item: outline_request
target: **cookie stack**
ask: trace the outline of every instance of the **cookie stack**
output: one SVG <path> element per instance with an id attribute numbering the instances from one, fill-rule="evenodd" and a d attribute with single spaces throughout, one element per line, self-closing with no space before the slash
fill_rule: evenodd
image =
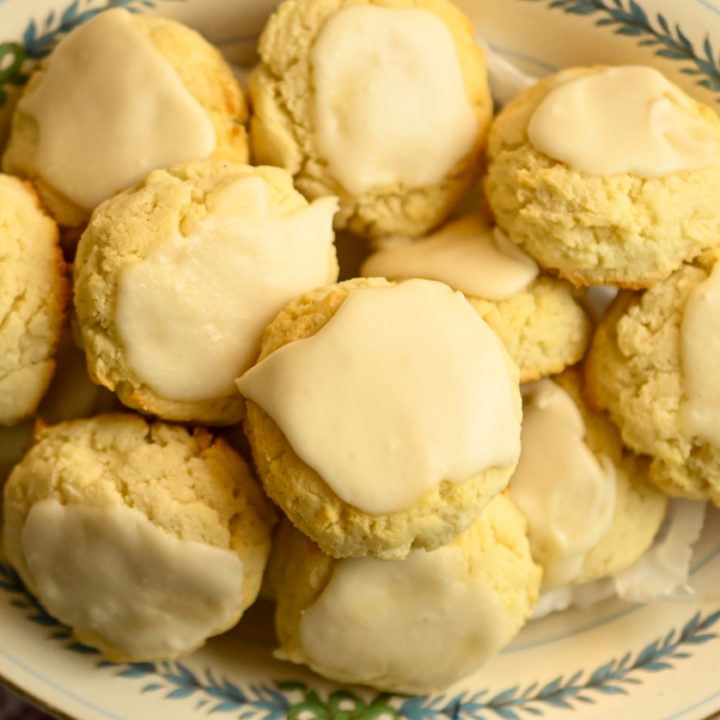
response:
<path id="1" fill-rule="evenodd" d="M 635 562 L 653 543 L 671 494 L 718 501 L 716 474 L 716 353 L 698 340 L 715 321 L 715 263 L 720 211 L 712 202 L 720 186 L 720 121 L 714 111 L 690 100 L 652 68 L 576 68 L 539 82 L 493 117 L 484 57 L 467 19 L 447 0 L 371 2 L 286 0 L 267 23 L 249 85 L 251 113 L 229 67 L 200 36 L 176 23 L 109 9 L 68 35 L 32 77 L 17 108 L 2 168 L 13 175 L 0 178 L 0 246 L 11 261 L 1 326 L 0 423 L 13 425 L 34 417 L 51 378 L 66 313 L 91 381 L 114 394 L 116 412 L 101 414 L 94 398 L 65 416 L 40 410 L 32 444 L 4 486 L 3 550 L 31 592 L 80 639 L 113 659 L 140 661 L 177 657 L 234 625 L 264 587 L 275 605 L 279 655 L 337 680 L 408 693 L 439 689 L 475 671 L 513 638 L 530 616 L 539 592 L 615 575 Z M 587 313 L 586 286 L 602 284 L 623 288 L 595 330 Z M 357 269 L 336 259 L 336 231 L 365 258 Z M 72 264 L 73 304 L 67 312 L 67 271 L 59 246 Z"/>

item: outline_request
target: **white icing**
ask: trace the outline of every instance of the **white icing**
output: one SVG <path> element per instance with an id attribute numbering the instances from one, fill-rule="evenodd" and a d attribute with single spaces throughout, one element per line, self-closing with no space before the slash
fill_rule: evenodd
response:
<path id="1" fill-rule="evenodd" d="M 385 561 L 367 558 L 342 560 L 336 563 L 331 580 L 319 597 L 300 617 L 300 643 L 311 664 L 346 679 L 373 684 L 399 686 L 408 691 L 420 692 L 444 686 L 470 673 L 507 643 L 509 628 L 507 613 L 497 593 L 483 576 L 468 576 L 463 566 L 463 557 L 460 548 L 447 546 L 433 552 L 414 551 L 403 561 Z"/>
<path id="2" fill-rule="evenodd" d="M 140 511 L 123 506 L 91 507 L 79 505 L 61 505 L 56 499 L 45 499 L 32 506 L 22 532 L 22 548 L 37 596 L 49 613 L 67 625 L 96 634 L 123 653 L 136 658 L 161 658 L 191 649 L 234 618 L 242 604 L 243 564 L 234 552 L 195 542 L 182 541 L 157 527 Z"/>
<path id="3" fill-rule="evenodd" d="M 438 182 L 474 147 L 479 131 L 479 123 L 467 96 L 460 60 L 451 33 L 441 19 L 427 10 L 415 8 L 391 8 L 363 5 L 340 9 L 325 23 L 311 51 L 313 92 L 312 103 L 317 148 L 333 176 L 351 193 L 360 195 L 373 189 L 400 183 L 410 187 L 420 187 Z"/>
<path id="4" fill-rule="evenodd" d="M 686 304 L 683 315 L 680 335 L 682 376 L 684 392 L 684 399 L 680 409 L 680 420 L 685 432 L 720 448 L 720 262 L 714 265 L 709 277 L 693 290 Z"/>
<path id="5" fill-rule="evenodd" d="M 54 50 L 40 84 L 20 101 L 20 108 L 35 118 L 38 126 L 38 143 L 33 162 L 44 180 L 77 205 L 89 210 L 114 193 L 140 180 L 152 169 L 187 160 L 208 157 L 213 153 L 216 142 L 213 126 L 203 109 L 182 83 L 177 73 L 146 36 L 133 26 L 130 15 L 123 9 L 112 9 L 99 14 L 70 33 Z"/>
<path id="6" fill-rule="evenodd" d="M 528 520 L 528 531 L 533 557 L 543 568 L 543 588 L 556 587 L 571 582 L 581 569 L 586 553 L 598 543 L 610 528 L 615 508 L 616 480 L 614 468 L 609 460 L 601 463 L 584 443 L 585 427 L 581 414 L 570 396 L 551 380 L 545 379 L 523 388 L 524 405 L 521 441 L 522 450 L 518 466 L 510 482 L 510 496 Z"/>
<path id="7" fill-rule="evenodd" d="M 263 329 L 280 309 L 296 296 L 335 279 L 332 220 L 338 204 L 335 198 L 318 199 L 309 206 L 284 217 L 268 206 L 268 188 L 260 177 L 241 177 L 220 192 L 224 195 L 216 204 L 214 212 L 195 226 L 187 237 L 179 233 L 160 242 L 145 260 L 128 267 L 120 274 L 115 318 L 129 366 L 139 379 L 163 397 L 183 401 L 195 401 L 235 393 L 234 380 L 254 361 Z"/>
<path id="8" fill-rule="evenodd" d="M 519 453 L 519 423 L 513 403 L 514 387 L 500 341 L 460 293 L 434 281 L 410 280 L 390 288 L 363 288 L 354 290 L 331 319 L 315 336 L 285 345 L 247 372 L 237 383 L 242 393 L 258 404 L 275 420 L 300 458 L 317 471 L 340 498 L 365 512 L 376 514 L 405 510 L 443 479 L 459 483 L 491 467 L 514 465 Z"/>
<path id="9" fill-rule="evenodd" d="M 501 300 L 509 297 L 524 289 L 538 276 L 538 265 L 506 237 L 499 228 L 491 229 L 479 215 L 475 214 L 447 224 L 442 229 L 422 240 L 395 244 L 380 249 L 367 259 L 362 268 L 362 275 L 396 279 L 423 278 L 444 282 L 468 295 L 491 300 Z"/>
<path id="10" fill-rule="evenodd" d="M 621 66 L 608 68 L 588 74 L 567 73 L 548 94 L 534 113 L 528 128 L 528 136 L 535 148 L 574 169 L 597 176 L 630 173 L 647 178 L 658 177 L 679 171 L 701 168 L 714 164 L 717 147 L 705 121 L 694 114 L 689 100 L 659 72 L 653 68 L 636 66 Z"/>

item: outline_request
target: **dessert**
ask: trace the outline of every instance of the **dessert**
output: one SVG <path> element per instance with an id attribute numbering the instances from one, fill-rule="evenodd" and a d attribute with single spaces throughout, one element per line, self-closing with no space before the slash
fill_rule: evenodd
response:
<path id="1" fill-rule="evenodd" d="M 0 425 L 12 425 L 30 416 L 39 404 L 52 378 L 55 368 L 54 357 L 63 325 L 68 291 L 65 266 L 59 246 L 57 226 L 42 209 L 35 193 L 29 184 L 8 175 L 0 175 L 0 356 Z"/>
<path id="2" fill-rule="evenodd" d="M 490 501 L 478 520 L 453 542 L 431 552 L 415 549 L 404 560 L 380 560 L 372 558 L 332 559 L 284 520 L 280 527 L 271 556 L 268 578 L 276 603 L 276 626 L 279 643 L 278 658 L 308 665 L 325 676 L 343 682 L 368 684 L 392 692 L 421 693 L 441 689 L 473 672 L 511 640 L 525 622 L 537 597 L 541 572 L 530 556 L 523 518 L 504 493 Z"/>
<path id="3" fill-rule="evenodd" d="M 641 289 L 664 277 L 702 251 L 717 244 L 720 225 L 720 210 L 716 199 L 720 186 L 720 119 L 714 110 L 688 97 L 652 67 L 622 66 L 609 68 L 571 68 L 539 82 L 508 105 L 493 122 L 488 143 L 488 170 L 484 185 L 488 201 L 499 227 L 542 266 L 578 285 L 606 284 Z"/>
<path id="4" fill-rule="evenodd" d="M 665 515 L 666 498 L 645 481 L 644 462 L 624 449 L 617 430 L 603 415 L 589 411 L 582 401 L 581 373 L 576 369 L 570 369 L 554 379 L 545 379 L 523 387 L 524 411 L 521 458 L 509 485 L 510 497 L 526 518 L 533 558 L 543 569 L 543 590 L 586 582 L 615 574 L 633 564 L 651 545 Z"/>
<path id="5" fill-rule="evenodd" d="M 31 450 L 12 472 L 4 491 L 3 552 L 29 589 L 54 617 L 70 627 L 79 641 L 97 648 L 110 660 L 140 661 L 175 657 L 201 646 L 208 637 L 231 628 L 257 595 L 269 549 L 274 513 L 241 458 L 226 444 L 200 428 L 191 433 L 182 427 L 150 423 L 136 415 L 118 414 L 66 422 L 39 430 Z"/>
<path id="6" fill-rule="evenodd" d="M 240 378 L 237 385 L 247 399 L 246 429 L 259 475 L 267 492 L 298 528 L 315 541 L 325 553 L 338 557 L 370 555 L 387 559 L 403 558 L 412 548 L 434 549 L 452 540 L 475 521 L 485 505 L 505 487 L 519 455 L 520 400 L 516 372 L 501 343 L 462 296 L 441 283 L 417 279 L 394 285 L 383 279 L 358 279 L 313 291 L 287 306 L 266 330 L 258 363 Z"/>
<path id="7" fill-rule="evenodd" d="M 403 239 L 385 243 L 364 262 L 361 273 L 366 276 L 380 276 L 395 280 L 417 277 L 441 281 L 462 292 L 478 313 L 497 334 L 518 366 L 521 383 L 557 373 L 582 358 L 589 340 L 590 324 L 581 306 L 575 299 L 570 284 L 557 279 L 539 275 L 536 263 L 512 244 L 498 228 L 492 228 L 481 214 L 475 213 L 449 223 L 422 240 L 411 241 Z"/>
<path id="8" fill-rule="evenodd" d="M 67 35 L 32 76 L 15 111 L 9 141 L 2 160 L 4 171 L 32 179 L 43 201 L 60 225 L 69 229 L 68 238 L 76 238 L 93 209 L 104 199 L 142 179 L 150 170 L 187 160 L 211 156 L 245 163 L 249 157 L 244 123 L 248 115 L 243 95 L 231 71 L 219 52 L 195 31 L 168 19 L 136 15 L 117 7 L 99 14 Z"/>
<path id="9" fill-rule="evenodd" d="M 289 173 L 279 168 L 246 166 L 210 159 L 153 171 L 143 182 L 99 205 L 79 243 L 74 268 L 74 305 L 91 378 L 116 392 L 123 404 L 166 419 L 217 424 L 234 424 L 242 417 L 243 405 L 233 380 L 255 361 L 264 327 L 286 303 L 301 293 L 337 279 L 337 266 L 333 244 L 332 218 L 337 206 L 334 198 L 324 198 L 309 205 L 293 188 Z"/>
<path id="10" fill-rule="evenodd" d="M 335 194 L 341 201 L 335 225 L 369 238 L 398 233 L 413 236 L 422 234 L 446 218 L 480 171 L 479 157 L 492 111 L 483 52 L 474 41 L 470 21 L 447 0 L 396 0 L 380 3 L 321 0 L 289 0 L 281 4 L 267 24 L 259 43 L 261 62 L 251 75 L 249 90 L 252 104 L 251 141 L 255 162 L 284 166 L 292 173 L 298 189 L 310 199 Z"/>
<path id="11" fill-rule="evenodd" d="M 636 451 L 650 456 L 649 477 L 657 486 L 670 495 L 711 501 L 720 506 L 720 488 L 716 480 L 720 466 L 719 412 L 717 350 L 718 284 L 720 270 L 715 253 L 705 253 L 692 264 L 686 264 L 666 279 L 639 295 L 624 293 L 619 295 L 600 324 L 593 340 L 587 363 L 587 385 L 593 402 L 607 411 L 620 429 L 624 442 Z"/>

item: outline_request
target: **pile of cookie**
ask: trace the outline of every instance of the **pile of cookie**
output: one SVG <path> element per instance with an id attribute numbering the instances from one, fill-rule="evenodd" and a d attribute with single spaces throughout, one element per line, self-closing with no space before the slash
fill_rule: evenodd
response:
<path id="1" fill-rule="evenodd" d="M 0 423 L 15 428 L 36 418 L 33 436 L 4 484 L 2 552 L 46 609 L 109 659 L 137 661 L 176 658 L 235 625 L 262 590 L 275 604 L 279 658 L 308 665 L 329 678 L 403 692 L 427 692 L 468 676 L 510 641 L 529 618 L 540 592 L 609 577 L 629 567 L 650 548 L 666 513 L 667 495 L 719 502 L 720 354 L 714 350 L 720 294 L 714 249 L 720 236 L 720 118 L 649 67 L 571 68 L 535 84 L 494 116 L 484 56 L 468 20 L 447 0 L 372 2 L 285 0 L 267 22 L 249 84 L 249 106 L 228 64 L 199 34 L 173 21 L 108 9 L 66 36 L 32 75 L 15 111 L 0 178 L 0 348 Z M 55 388 L 70 382 L 56 356 L 71 335 L 86 371 L 80 384 L 108 391 L 76 406 Z M 595 328 L 584 288 L 594 284 L 622 289 Z M 335 236 L 365 258 L 360 266 L 337 258 Z"/>

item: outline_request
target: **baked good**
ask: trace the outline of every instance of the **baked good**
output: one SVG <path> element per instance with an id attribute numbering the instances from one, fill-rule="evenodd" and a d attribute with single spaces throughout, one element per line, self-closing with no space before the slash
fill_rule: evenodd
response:
<path id="1" fill-rule="evenodd" d="M 252 105 L 251 144 L 255 161 L 285 167 L 293 174 L 297 188 L 310 199 L 333 194 L 341 199 L 335 226 L 370 238 L 397 233 L 414 236 L 422 234 L 445 219 L 479 173 L 479 154 L 483 146 L 492 110 L 483 52 L 473 39 L 473 29 L 467 18 L 448 0 L 383 0 L 379 2 L 340 0 L 288 0 L 282 3 L 268 22 L 258 44 L 261 62 L 250 78 L 249 91 Z"/>
<path id="2" fill-rule="evenodd" d="M 523 387 L 524 413 L 521 459 L 509 486 L 510 497 L 528 520 L 528 534 L 534 559 L 543 569 L 543 589 L 548 589 L 585 582 L 615 574 L 633 564 L 650 547 L 665 515 L 667 499 L 646 481 L 647 464 L 624 448 L 617 429 L 604 415 L 587 409 L 582 397 L 582 374 L 575 367 L 552 379 L 546 379 Z"/>
<path id="3" fill-rule="evenodd" d="M 395 692 L 424 693 L 443 688 L 473 672 L 511 640 L 524 623 L 537 597 L 541 573 L 530 557 L 524 519 L 504 493 L 490 502 L 475 524 L 452 543 L 431 552 L 416 550 L 403 560 L 379 560 L 372 558 L 334 559 L 322 553 L 316 545 L 285 521 L 276 535 L 267 578 L 276 603 L 276 629 L 280 647 L 276 654 L 281 659 L 306 664 L 321 674 L 344 683 L 360 683 Z"/>
<path id="4" fill-rule="evenodd" d="M 573 68 L 542 80 L 510 103 L 494 120 L 488 142 L 488 170 L 484 185 L 488 201 L 499 227 L 542 266 L 578 285 L 607 284 L 631 288 L 645 288 L 678 268 L 682 262 L 717 244 L 720 225 L 720 120 L 715 110 L 688 97 L 651 67 Z"/>
<path id="5" fill-rule="evenodd" d="M 40 428 L 26 457 L 14 468 L 4 490 L 3 548 L 5 556 L 48 612 L 70 627 L 79 641 L 99 649 L 110 660 L 139 661 L 170 658 L 189 652 L 203 644 L 207 638 L 233 626 L 257 595 L 269 549 L 274 513 L 242 459 L 225 443 L 201 429 L 191 432 L 179 426 L 152 424 L 133 414 L 112 414 Z"/>
<path id="6" fill-rule="evenodd" d="M 65 266 L 58 243 L 58 231 L 55 224 L 42 209 L 35 193 L 30 185 L 14 177 L 0 174 L 0 330 L 0 425 L 14 424 L 31 415 L 41 401 L 55 370 L 54 356 L 63 326 L 68 290 Z"/>
<path id="7" fill-rule="evenodd" d="M 411 241 L 405 238 L 388 241 L 366 259 L 362 267 L 362 274 L 366 276 L 381 276 L 395 280 L 419 277 L 441 281 L 464 293 L 469 302 L 500 338 L 518 367 L 521 383 L 557 373 L 581 359 L 589 342 L 590 323 L 581 305 L 575 299 L 571 286 L 564 281 L 538 274 L 537 264 L 511 243 L 499 228 L 492 228 L 482 214 L 474 213 L 448 223 L 422 240 Z"/>
<path id="8" fill-rule="evenodd" d="M 248 162 L 246 130 L 247 110 L 244 97 L 232 72 L 219 53 L 195 31 L 169 19 L 139 15 L 117 8 L 99 14 L 67 35 L 31 77 L 15 110 L 10 137 L 2 162 L 4 171 L 32 179 L 46 206 L 61 226 L 68 228 L 67 237 L 74 240 L 94 209 L 102 200 L 142 179 L 150 170 L 187 160 L 212 156 L 238 162 Z"/>
<path id="9" fill-rule="evenodd" d="M 230 425 L 242 418 L 243 404 L 233 382 L 255 359 L 264 327 L 288 301 L 305 291 L 332 281 L 338 276 L 331 225 L 337 202 L 329 197 L 310 204 L 293 189 L 290 175 L 280 168 L 254 167 L 210 159 L 153 171 L 139 184 L 104 202 L 97 208 L 79 243 L 74 266 L 74 305 L 91 378 L 114 391 L 125 405 L 166 419 Z"/>
<path id="10" fill-rule="evenodd" d="M 519 453 L 520 402 L 516 370 L 500 342 L 462 296 L 441 283 L 416 279 L 395 285 L 383 279 L 362 278 L 315 290 L 288 305 L 266 329 L 258 362 L 237 381 L 247 400 L 246 428 L 258 472 L 267 492 L 297 527 L 316 542 L 324 552 L 337 557 L 370 555 L 387 559 L 403 558 L 412 548 L 434 549 L 452 540 L 475 521 L 486 504 L 506 485 Z"/>
<path id="11" fill-rule="evenodd" d="M 720 404 L 716 363 L 717 313 L 717 286 L 720 270 L 714 253 L 707 253 L 641 294 L 621 293 L 598 326 L 587 361 L 587 382 L 589 395 L 596 405 L 607 410 L 620 429 L 624 442 L 636 451 L 650 456 L 649 478 L 662 490 L 671 495 L 711 501 L 720 506 L 720 438 L 717 433 Z"/>

